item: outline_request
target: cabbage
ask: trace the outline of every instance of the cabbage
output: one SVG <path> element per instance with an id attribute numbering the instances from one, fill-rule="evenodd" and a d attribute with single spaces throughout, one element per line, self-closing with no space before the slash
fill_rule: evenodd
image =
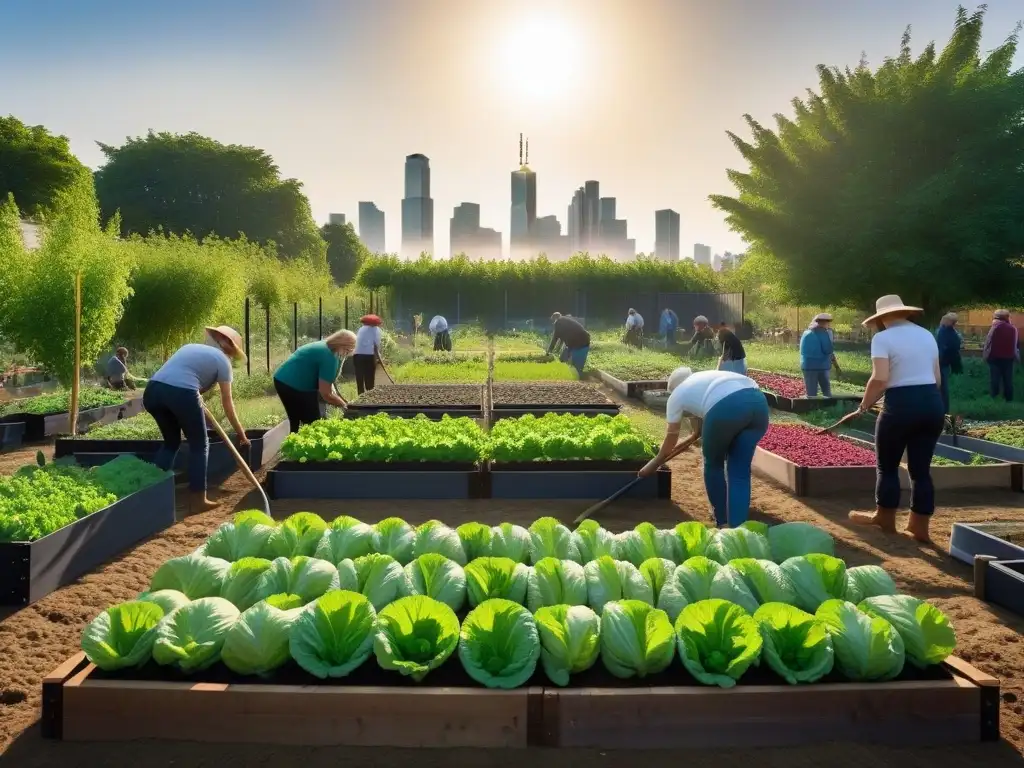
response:
<path id="1" fill-rule="evenodd" d="M 659 529 L 647 521 L 636 526 L 634 530 L 621 534 L 618 545 L 618 559 L 630 562 L 638 568 L 645 560 L 655 557 L 671 559 L 676 556 L 673 532 Z"/>
<path id="2" fill-rule="evenodd" d="M 457 563 L 461 566 L 466 566 L 467 558 L 460 539 L 456 531 L 436 520 L 431 520 L 417 527 L 413 555 L 417 557 L 429 553 L 435 553 L 440 554 Z"/>
<path id="3" fill-rule="evenodd" d="M 240 616 L 238 609 L 225 599 L 218 597 L 205 597 L 193 601 L 175 611 L 158 624 L 153 649 L 153 659 L 160 665 L 175 666 L 186 674 L 208 668 L 219 660 L 224 642 L 229 631 Z"/>
<path id="4" fill-rule="evenodd" d="M 846 569 L 844 599 L 856 604 L 867 598 L 885 595 L 896 595 L 898 591 L 894 582 L 884 569 L 876 565 L 865 565 Z"/>
<path id="5" fill-rule="evenodd" d="M 626 599 L 619 601 L 611 601 L 605 604 L 600 623 L 600 642 L 602 663 L 610 673 L 619 678 L 643 677 L 663 671 L 669 666 L 674 656 L 675 640 L 672 626 L 665 612 L 654 608 L 650 604 L 637 600 Z"/>
<path id="6" fill-rule="evenodd" d="M 681 563 L 692 557 L 705 556 L 708 546 L 714 535 L 713 531 L 701 522 L 689 521 L 678 524 L 672 531 L 676 561 Z"/>
<path id="7" fill-rule="evenodd" d="M 629 562 L 614 560 L 610 557 L 604 556 L 585 565 L 584 570 L 587 583 L 588 603 L 600 615 L 603 611 L 604 605 L 610 601 L 629 599 L 640 600 L 650 605 L 654 603 L 653 591 L 638 569 Z"/>
<path id="8" fill-rule="evenodd" d="M 834 555 L 834 542 L 832 536 L 814 525 L 805 522 L 796 521 L 779 524 L 769 527 L 767 535 L 773 559 L 776 563 L 781 563 L 790 558 L 814 553 L 830 555 Z"/>
<path id="9" fill-rule="evenodd" d="M 551 682 L 559 686 L 567 686 L 571 674 L 585 671 L 594 665 L 600 652 L 600 619 L 594 611 L 585 606 L 561 604 L 541 607 L 533 613 L 540 639 L 542 667 Z"/>
<path id="10" fill-rule="evenodd" d="M 941 663 L 954 652 L 956 645 L 955 633 L 946 616 L 937 608 L 924 601 L 905 595 L 880 595 L 866 598 L 857 608 L 869 615 L 887 620 L 896 630 L 903 642 L 907 659 L 915 666 L 921 668 Z"/>
<path id="11" fill-rule="evenodd" d="M 740 525 L 739 527 L 749 530 L 763 537 L 767 537 L 768 535 L 769 526 L 763 522 L 748 520 Z"/>
<path id="12" fill-rule="evenodd" d="M 796 593 L 795 606 L 812 613 L 826 600 L 843 598 L 846 590 L 846 566 L 842 560 L 828 555 L 813 553 L 805 556 L 792 557 L 783 562 L 780 567 L 788 578 Z"/>
<path id="13" fill-rule="evenodd" d="M 585 564 L 602 556 L 608 555 L 614 558 L 616 554 L 616 540 L 614 534 L 603 528 L 594 520 L 589 519 L 583 521 L 575 530 L 572 535 L 574 543 L 580 555 L 579 562 Z"/>
<path id="14" fill-rule="evenodd" d="M 349 559 L 345 559 L 337 563 L 337 568 L 339 579 L 338 589 L 359 592 L 359 580 L 354 561 Z"/>
<path id="15" fill-rule="evenodd" d="M 306 605 L 292 625 L 289 642 L 289 653 L 301 668 L 320 679 L 344 677 L 357 668 L 369 657 L 373 649 L 377 618 L 372 603 L 363 595 L 349 591 L 335 590 Z"/>
<path id="16" fill-rule="evenodd" d="M 151 580 L 149 590 L 153 592 L 170 589 L 180 592 L 191 600 L 219 595 L 224 580 L 231 566 L 227 561 L 195 553 L 170 559 L 158 568 Z"/>
<path id="17" fill-rule="evenodd" d="M 417 558 L 404 567 L 403 591 L 409 595 L 423 595 L 442 602 L 455 611 L 460 611 L 465 603 L 466 595 L 466 578 L 462 567 L 442 555 L 430 553 Z"/>
<path id="18" fill-rule="evenodd" d="M 232 563 L 223 581 L 219 596 L 228 600 L 243 612 L 267 595 L 262 589 L 262 583 L 264 575 L 271 567 L 271 561 L 255 557 L 245 557 Z"/>
<path id="19" fill-rule="evenodd" d="M 485 524 L 477 522 L 470 522 L 459 526 L 456 530 L 462 543 L 468 561 L 481 557 L 490 556 L 490 551 L 492 534 L 491 527 Z"/>
<path id="20" fill-rule="evenodd" d="M 373 551 L 372 540 L 372 527 L 352 517 L 343 515 L 333 520 L 320 539 L 315 550 L 315 557 L 334 563 L 347 559 L 353 559 L 368 554 Z"/>
<path id="21" fill-rule="evenodd" d="M 732 560 L 741 558 L 772 559 L 768 539 L 763 536 L 748 529 L 740 527 L 736 528 L 717 530 L 709 542 L 705 553 L 707 557 L 723 565 L 727 564 Z"/>
<path id="22" fill-rule="evenodd" d="M 660 591 L 656 604 L 659 609 L 665 610 L 673 624 L 683 609 L 689 604 L 710 598 L 713 581 L 722 566 L 706 557 L 698 555 L 689 558 L 675 569 Z"/>
<path id="23" fill-rule="evenodd" d="M 165 589 L 152 592 L 143 592 L 135 600 L 146 602 L 153 603 L 159 606 L 165 615 L 170 613 L 177 608 L 190 602 L 189 598 L 179 591 L 170 589 Z"/>
<path id="24" fill-rule="evenodd" d="M 517 562 L 528 563 L 532 546 L 531 534 L 523 527 L 509 523 L 503 523 L 492 528 L 491 547 L 491 556 L 498 557 L 507 557 Z"/>
<path id="25" fill-rule="evenodd" d="M 741 558 L 732 561 L 722 569 L 723 572 L 736 573 L 742 578 L 744 584 L 757 603 L 756 607 L 748 608 L 737 600 L 733 600 L 752 613 L 762 604 L 775 602 L 795 605 L 797 598 L 795 589 L 780 566 L 769 560 L 758 560 L 751 558 Z M 712 594 L 713 597 L 729 598 L 721 594 Z"/>
<path id="26" fill-rule="evenodd" d="M 468 614 L 462 624 L 458 649 L 459 659 L 468 675 L 474 680 L 489 688 L 512 689 L 525 684 L 534 674 L 541 650 L 537 626 L 531 613 L 519 604 L 503 599 L 490 599 L 481 603 Z"/>
<path id="27" fill-rule="evenodd" d="M 371 534 L 371 546 L 373 552 L 389 555 L 403 566 L 409 563 L 413 558 L 413 552 L 416 536 L 415 529 L 401 518 L 390 517 L 380 521 L 373 526 Z"/>
<path id="28" fill-rule="evenodd" d="M 207 556 L 216 557 L 230 562 L 234 562 L 246 557 L 261 557 L 267 549 L 268 543 L 275 530 L 273 527 L 252 522 L 240 525 L 229 522 L 222 525 L 207 539 L 200 551 Z"/>
<path id="29" fill-rule="evenodd" d="M 528 572 L 526 604 L 530 611 L 535 613 L 541 606 L 567 605 L 586 605 L 588 597 L 584 567 L 572 560 L 561 560 L 551 557 L 542 559 Z"/>
<path id="30" fill-rule="evenodd" d="M 102 670 L 111 671 L 125 668 L 142 666 L 150 660 L 156 635 L 156 627 L 164 616 L 164 610 L 156 603 L 137 600 L 111 606 L 92 620 L 84 630 L 81 640 L 81 646 L 88 660 Z"/>
<path id="31" fill-rule="evenodd" d="M 836 664 L 841 672 L 852 681 L 883 681 L 893 679 L 901 673 L 905 662 L 905 645 L 900 635 L 888 620 L 861 612 L 854 604 L 840 599 L 831 599 L 822 603 L 815 613 L 816 617 L 823 621 L 829 631 L 833 643 Z"/>
<path id="32" fill-rule="evenodd" d="M 270 559 L 279 557 L 314 556 L 321 539 L 327 528 L 326 522 L 319 516 L 311 512 L 298 512 L 287 517 L 274 531 L 268 541 L 264 556 Z"/>
<path id="33" fill-rule="evenodd" d="M 521 604 L 525 603 L 530 568 L 509 558 L 501 557 L 478 558 L 467 565 L 464 570 L 470 607 L 476 607 L 488 599 L 499 598 Z"/>
<path id="34" fill-rule="evenodd" d="M 723 600 L 735 604 L 751 615 L 760 607 L 760 603 L 755 595 L 750 590 L 740 572 L 728 566 L 722 566 L 713 578 L 710 590 L 710 598 Z"/>
<path id="35" fill-rule="evenodd" d="M 668 559 L 655 557 L 644 561 L 639 567 L 639 571 L 651 588 L 654 600 L 651 602 L 656 605 L 663 587 L 671 578 L 676 568 L 675 563 Z"/>
<path id="36" fill-rule="evenodd" d="M 568 560 L 579 561 L 580 556 L 569 529 L 553 517 L 542 517 L 534 522 L 528 530 L 531 538 L 530 562 L 534 564 L 547 557 Z"/>
<path id="37" fill-rule="evenodd" d="M 454 611 L 444 603 L 423 595 L 404 597 L 386 606 L 378 615 L 373 649 L 379 665 L 383 669 L 397 671 L 419 682 L 432 670 L 444 663 L 457 648 L 459 639 L 459 623 Z"/>
<path id="38" fill-rule="evenodd" d="M 331 562 L 313 557 L 297 556 L 290 558 L 280 557 L 275 559 L 261 579 L 259 587 L 259 595 L 261 599 L 280 593 L 299 595 L 304 604 L 312 601 L 329 591 L 339 589 L 340 583 L 338 570 Z"/>
<path id="39" fill-rule="evenodd" d="M 675 624 L 679 653 L 685 667 L 698 682 L 730 689 L 750 666 L 759 662 L 763 641 L 757 624 L 751 616 L 739 606 L 720 599 L 709 599 L 692 603 L 682 610 Z"/>
<path id="40" fill-rule="evenodd" d="M 267 675 L 290 660 L 289 642 L 291 627 L 301 612 L 301 598 L 289 595 L 273 595 L 266 600 L 255 604 L 245 610 L 227 633 L 221 653 L 224 664 L 235 673 L 245 675 Z"/>
<path id="41" fill-rule="evenodd" d="M 834 662 L 834 652 L 831 638 L 824 624 L 820 619 L 793 606 L 769 601 L 754 613 L 753 619 L 757 622 L 763 642 L 762 658 L 768 662 L 769 667 L 791 684 L 814 682 L 831 673 Z"/>
<path id="42" fill-rule="evenodd" d="M 357 578 L 358 591 L 369 599 L 376 612 L 408 592 L 404 572 L 401 565 L 388 555 L 374 553 L 357 558 L 353 561 Z"/>
<path id="43" fill-rule="evenodd" d="M 275 528 L 280 524 L 270 516 L 262 511 L 253 509 L 254 510 L 246 510 L 236 513 L 232 521 L 236 526 L 255 525 L 261 525 L 272 528 Z"/>

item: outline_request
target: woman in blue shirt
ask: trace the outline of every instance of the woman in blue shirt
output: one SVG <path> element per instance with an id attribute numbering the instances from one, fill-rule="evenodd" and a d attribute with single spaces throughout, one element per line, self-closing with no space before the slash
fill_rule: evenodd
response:
<path id="1" fill-rule="evenodd" d="M 818 397 L 819 386 L 823 397 L 831 397 L 830 371 L 834 360 L 834 348 L 829 329 L 832 318 L 830 314 L 822 313 L 816 316 L 801 338 L 800 345 L 800 361 L 807 397 Z"/>
<path id="2" fill-rule="evenodd" d="M 941 379 L 940 384 L 940 390 L 945 413 L 949 414 L 950 410 L 949 395 L 949 377 L 954 374 L 960 374 L 963 370 L 961 355 L 962 337 L 955 327 L 958 320 L 957 313 L 951 312 L 943 316 L 935 335 L 939 352 L 939 359 Z"/>
<path id="3" fill-rule="evenodd" d="M 338 407 L 345 407 L 348 403 L 334 392 L 333 385 L 339 373 L 342 358 L 353 353 L 357 336 L 349 330 L 341 330 L 320 341 L 310 343 L 298 348 L 274 373 L 274 387 L 284 407 L 292 434 L 298 432 L 301 425 L 311 423 L 323 417 L 320 400 Z"/>

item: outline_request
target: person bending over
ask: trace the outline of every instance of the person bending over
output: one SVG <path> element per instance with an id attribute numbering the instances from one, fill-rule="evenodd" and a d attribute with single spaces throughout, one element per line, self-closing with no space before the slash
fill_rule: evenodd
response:
<path id="1" fill-rule="evenodd" d="M 553 335 L 546 353 L 551 354 L 555 347 L 557 342 L 561 342 L 567 352 L 568 361 L 575 369 L 579 377 L 583 376 L 584 368 L 589 354 L 590 340 L 590 335 L 582 325 L 575 319 L 556 312 L 551 315 L 553 326 Z"/>
<path id="2" fill-rule="evenodd" d="M 348 330 L 340 330 L 324 339 L 301 346 L 278 368 L 274 375 L 274 387 L 289 419 L 290 433 L 298 432 L 301 425 L 312 423 L 324 416 L 324 403 L 344 408 L 348 403 L 336 393 L 334 387 L 343 358 L 353 353 L 356 342 L 356 334 Z"/>

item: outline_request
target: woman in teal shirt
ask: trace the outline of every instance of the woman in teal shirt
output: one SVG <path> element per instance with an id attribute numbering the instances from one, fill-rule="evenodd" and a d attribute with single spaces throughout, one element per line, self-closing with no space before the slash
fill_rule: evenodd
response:
<path id="1" fill-rule="evenodd" d="M 274 385 L 289 420 L 291 433 L 298 432 L 301 425 L 311 423 L 322 418 L 321 400 L 338 407 L 345 407 L 348 403 L 334 392 L 333 385 L 340 369 L 341 359 L 354 351 L 356 336 L 352 331 L 341 330 L 320 341 L 307 344 L 297 349 L 274 373 Z"/>

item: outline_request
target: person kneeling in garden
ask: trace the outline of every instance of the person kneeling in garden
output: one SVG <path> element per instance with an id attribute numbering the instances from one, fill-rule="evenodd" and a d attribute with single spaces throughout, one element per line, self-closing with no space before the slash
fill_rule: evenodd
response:
<path id="1" fill-rule="evenodd" d="M 582 325 L 575 319 L 555 311 L 551 317 L 553 325 L 553 334 L 552 339 L 547 350 L 547 354 L 551 354 L 555 347 L 557 342 L 561 341 L 564 345 L 568 360 L 577 372 L 578 376 L 582 378 L 590 347 L 590 335 Z"/>
<path id="2" fill-rule="evenodd" d="M 136 388 L 135 381 L 128 371 L 127 365 L 127 361 L 129 353 L 127 348 L 123 347 L 118 347 L 113 356 L 107 361 L 105 381 L 112 390 L 122 390 L 129 389 L 133 390 Z"/>
<path id="3" fill-rule="evenodd" d="M 738 527 L 748 520 L 751 492 L 751 467 L 757 444 L 767 431 L 769 423 L 769 406 L 757 383 L 743 374 L 720 370 L 705 371 L 694 373 L 688 367 L 679 367 L 668 378 L 667 424 L 665 438 L 657 456 L 638 472 L 643 477 L 651 476 L 677 447 L 691 445 L 702 439 L 705 487 L 717 525 L 721 527 Z M 684 416 L 690 417 L 690 435 L 679 444 L 680 427 Z"/>
<path id="4" fill-rule="evenodd" d="M 187 344 L 177 350 L 148 382 L 143 397 L 143 405 L 156 423 L 162 435 L 163 442 L 153 462 L 163 470 L 171 470 L 182 439 L 182 432 L 189 444 L 188 471 L 189 495 L 189 515 L 210 510 L 219 506 L 207 498 L 207 468 L 209 452 L 209 440 L 202 396 L 215 385 L 219 385 L 223 410 L 238 436 L 239 444 L 244 447 L 250 444 L 236 413 L 232 395 L 232 360 L 245 360 L 241 338 L 237 331 L 227 326 L 206 327 L 205 344 Z"/>
<path id="5" fill-rule="evenodd" d="M 310 343 L 298 348 L 274 373 L 274 386 L 289 419 L 290 433 L 298 432 L 301 425 L 311 423 L 323 417 L 322 402 L 342 408 L 347 407 L 347 402 L 334 392 L 334 387 L 341 365 L 342 358 L 352 354 L 356 343 L 356 334 L 348 330 L 341 330 L 320 341 Z"/>
<path id="6" fill-rule="evenodd" d="M 706 357 L 715 355 L 714 339 L 715 335 L 709 324 L 708 318 L 702 315 L 697 315 L 693 321 L 694 333 L 690 341 L 689 355 L 692 357 Z"/>

